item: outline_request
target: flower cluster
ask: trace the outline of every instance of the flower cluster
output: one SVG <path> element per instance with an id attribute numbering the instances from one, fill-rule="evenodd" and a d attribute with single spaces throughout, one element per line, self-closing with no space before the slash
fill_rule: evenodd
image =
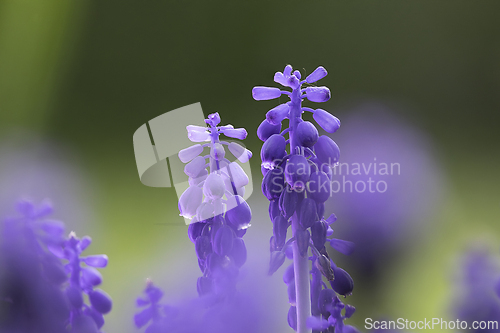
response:
<path id="1" fill-rule="evenodd" d="M 47 219 L 54 209 L 47 201 L 37 207 L 27 201 L 20 201 L 17 208 L 23 217 L 4 220 L 1 242 L 1 249 L 0 300 L 6 321 L 2 321 L 0 328 L 4 331 L 27 332 L 87 332 L 98 333 L 104 324 L 103 315 L 111 311 L 112 303 L 111 298 L 102 290 L 93 288 L 102 282 L 102 276 L 94 267 L 101 268 L 107 266 L 107 255 L 97 255 L 81 257 L 81 253 L 90 245 L 91 239 L 87 236 L 79 240 L 73 232 L 68 237 L 64 237 L 65 228 L 63 222 Z M 89 305 L 85 303 L 82 293 L 88 294 Z"/>
<path id="2" fill-rule="evenodd" d="M 330 98 L 330 90 L 326 87 L 319 87 L 311 85 L 327 75 L 327 71 L 320 66 L 302 81 L 300 71 L 293 71 L 289 64 L 282 72 L 277 72 L 274 77 L 274 81 L 286 87 L 292 88 L 291 92 L 272 87 L 254 86 L 252 93 L 254 100 L 268 100 L 287 95 L 291 100 L 279 105 L 267 112 L 266 119 L 260 125 L 257 132 L 259 138 L 264 142 L 261 153 L 263 179 L 262 192 L 270 202 L 269 209 L 270 218 L 273 223 L 273 235 L 270 241 L 271 253 L 270 274 L 274 273 L 284 262 L 287 255 L 294 263 L 285 271 L 284 280 L 288 287 L 289 300 L 291 305 L 288 317 L 289 326 L 301 333 L 310 329 L 321 331 L 350 332 L 353 328 L 342 323 L 354 313 L 354 307 L 343 304 L 336 294 L 345 296 L 351 294 L 353 287 L 353 281 L 347 272 L 336 266 L 327 253 L 325 243 L 328 242 L 335 250 L 348 255 L 353 251 L 353 243 L 337 239 L 327 239 L 333 232 L 330 226 L 336 219 L 335 215 L 324 218 L 324 203 L 329 198 L 331 191 L 332 168 L 338 163 L 340 152 L 336 143 L 326 135 L 320 135 L 314 124 L 301 118 L 304 111 L 311 112 L 316 123 L 328 133 L 333 133 L 339 129 L 341 121 L 323 109 L 313 109 L 302 106 L 302 101 L 306 99 L 313 102 L 327 102 Z M 282 122 L 285 118 L 289 119 L 287 128 L 282 131 Z M 293 236 L 287 241 L 287 230 L 291 225 Z M 327 288 L 322 276 L 326 278 L 333 290 Z M 312 269 L 309 271 L 308 258 L 312 261 Z M 312 256 L 307 256 L 310 247 Z"/>
<path id="3" fill-rule="evenodd" d="M 253 154 L 236 142 L 220 141 L 221 134 L 231 138 L 246 139 L 247 133 L 244 128 L 235 129 L 232 125 L 218 126 L 221 120 L 218 113 L 210 114 L 205 121 L 209 127 L 195 126 L 191 125 L 187 127 L 189 139 L 194 142 L 208 142 L 203 144 L 198 143 L 179 152 L 179 158 L 185 165 L 184 172 L 189 178 L 189 186 L 180 197 L 178 206 L 181 216 L 191 219 L 188 229 L 189 238 L 194 243 L 200 269 L 203 274 L 197 281 L 197 292 L 210 304 L 207 308 L 220 309 L 237 302 L 236 281 L 240 267 L 245 263 L 247 256 L 246 247 L 242 238 L 250 224 L 252 214 L 249 206 L 243 198 L 245 189 L 249 179 L 239 164 L 226 158 L 224 145 L 242 163 L 247 163 Z M 163 332 L 176 328 L 185 331 L 197 331 L 188 329 L 188 320 L 183 319 L 182 309 L 159 305 L 163 293 L 149 281 L 145 290 L 146 298 L 139 298 L 137 302 L 138 306 L 149 306 L 135 316 L 135 324 L 139 328 L 149 324 L 145 332 Z M 209 149 L 208 155 L 202 155 L 205 148 Z M 195 321 L 191 319 L 191 325 L 195 325 Z"/>

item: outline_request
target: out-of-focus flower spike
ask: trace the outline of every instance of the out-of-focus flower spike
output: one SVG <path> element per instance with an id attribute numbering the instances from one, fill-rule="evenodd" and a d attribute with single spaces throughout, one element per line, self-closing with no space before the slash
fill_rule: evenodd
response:
<path id="1" fill-rule="evenodd" d="M 309 75 L 306 78 L 306 82 L 309 83 L 313 83 L 327 76 L 327 74 L 328 74 L 326 70 L 323 66 L 319 66 Z"/>
<path id="2" fill-rule="evenodd" d="M 279 134 L 281 131 L 281 127 L 282 127 L 281 123 L 275 125 L 270 123 L 265 119 L 264 119 L 259 126 L 257 130 L 257 135 L 261 141 L 265 141 L 274 134 Z"/>
<path id="3" fill-rule="evenodd" d="M 259 86 L 257 86 L 252 89 L 252 95 L 255 100 L 268 100 L 280 97 L 281 96 L 281 92 L 279 88 L 269 87 Z"/>
<path id="4" fill-rule="evenodd" d="M 229 142 L 228 148 L 233 155 L 234 156 L 242 163 L 245 163 L 249 161 L 249 160 L 252 156 L 252 152 L 235 142 L 231 142 L 230 144 Z"/>
<path id="5" fill-rule="evenodd" d="M 247 131 L 243 128 L 240 128 L 236 129 L 226 129 L 222 131 L 225 136 L 238 139 L 240 140 L 244 140 L 247 136 Z"/>
<path id="6" fill-rule="evenodd" d="M 41 229 L 52 236 L 57 237 L 62 237 L 63 235 L 65 230 L 65 226 L 63 222 L 54 220 L 45 220 L 41 222 Z"/>
<path id="7" fill-rule="evenodd" d="M 35 215 L 35 207 L 33 203 L 33 202 L 30 201 L 25 199 L 21 199 L 23 200 L 19 200 L 16 204 L 16 210 L 23 215 L 27 217 L 31 217 Z"/>
<path id="8" fill-rule="evenodd" d="M 289 105 L 285 103 L 281 104 L 267 112 L 266 116 L 266 120 L 271 124 L 276 125 L 281 123 L 284 119 L 288 117 L 289 111 Z"/>
<path id="9" fill-rule="evenodd" d="M 331 96 L 330 90 L 326 87 L 307 87 L 305 90 L 306 95 L 307 99 L 313 102 L 325 102 L 329 100 Z"/>
<path id="10" fill-rule="evenodd" d="M 328 112 L 322 109 L 316 109 L 313 114 L 314 119 L 325 131 L 329 133 L 333 133 L 337 131 L 340 127 L 341 123 L 339 119 Z"/>
<path id="11" fill-rule="evenodd" d="M 203 148 L 201 144 L 197 144 L 190 147 L 186 148 L 182 150 L 178 153 L 178 156 L 181 161 L 181 162 L 186 163 L 190 161 L 194 158 L 198 156 L 203 152 Z"/>
<path id="12" fill-rule="evenodd" d="M 83 262 L 92 267 L 96 267 L 101 268 L 106 267 L 108 263 L 108 259 L 107 255 L 94 255 L 83 258 L 82 257 Z"/>
<path id="13" fill-rule="evenodd" d="M 329 240 L 331 247 L 341 253 L 348 255 L 352 254 L 354 251 L 355 247 L 354 243 L 347 241 L 339 239 L 333 239 Z"/>
<path id="14" fill-rule="evenodd" d="M 145 309 L 134 315 L 134 323 L 137 328 L 141 328 L 147 324 L 153 317 L 153 313 L 152 309 L 148 307 L 148 308 Z"/>

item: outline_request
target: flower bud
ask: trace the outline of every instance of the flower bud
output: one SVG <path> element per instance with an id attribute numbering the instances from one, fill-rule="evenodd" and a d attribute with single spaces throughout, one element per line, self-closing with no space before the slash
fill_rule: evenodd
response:
<path id="1" fill-rule="evenodd" d="M 223 146 L 219 143 L 216 143 L 212 145 L 210 152 L 210 156 L 214 159 L 218 161 L 220 161 L 224 158 L 225 154 L 225 151 Z"/>
<path id="2" fill-rule="evenodd" d="M 249 161 L 249 160 L 252 156 L 252 152 L 235 142 L 231 142 L 228 146 L 229 151 L 242 163 L 245 163 Z"/>
<path id="3" fill-rule="evenodd" d="M 339 119 L 328 112 L 322 109 L 318 109 L 314 111 L 313 116 L 314 120 L 327 132 L 329 133 L 333 133 L 337 131 L 340 127 L 341 124 Z"/>
<path id="4" fill-rule="evenodd" d="M 200 142 L 209 141 L 210 139 L 210 133 L 208 132 L 206 127 L 195 126 L 190 124 L 187 128 L 188 134 L 188 138 L 193 142 Z"/>
<path id="5" fill-rule="evenodd" d="M 188 227 L 188 235 L 191 241 L 194 243 L 199 236 L 201 236 L 202 231 L 206 224 L 201 222 L 196 222 L 194 223 L 190 223 Z"/>
<path id="6" fill-rule="evenodd" d="M 292 155 L 286 163 L 285 170 L 285 177 L 288 184 L 294 189 L 300 190 L 306 187 L 306 184 L 309 179 L 311 171 L 310 166 L 308 160 L 304 156 L 300 155 Z"/>
<path id="7" fill-rule="evenodd" d="M 299 207 L 304 197 L 304 191 L 299 192 L 286 187 L 281 194 L 279 203 L 280 205 L 280 209 L 285 218 L 289 219 Z"/>
<path id="8" fill-rule="evenodd" d="M 311 236 L 314 246 L 319 250 L 321 250 L 326 245 L 324 245 L 326 241 L 327 224 L 326 223 L 321 221 L 317 221 L 312 225 L 311 230 Z"/>
<path id="9" fill-rule="evenodd" d="M 82 275 L 82 284 L 89 288 L 96 286 L 102 283 L 102 276 L 100 272 L 96 269 L 92 267 L 86 267 L 81 269 Z"/>
<path id="10" fill-rule="evenodd" d="M 281 251 L 272 251 L 271 256 L 269 270 L 268 274 L 271 275 L 279 269 L 283 264 L 285 260 L 285 254 Z"/>
<path id="11" fill-rule="evenodd" d="M 220 115 L 216 112 L 208 115 L 208 123 L 212 126 L 217 126 L 221 121 Z"/>
<path id="12" fill-rule="evenodd" d="M 243 128 L 239 128 L 237 129 L 224 129 L 222 132 L 225 136 L 242 140 L 246 138 L 247 136 L 247 131 Z"/>
<path id="13" fill-rule="evenodd" d="M 332 266 L 334 273 L 335 279 L 330 282 L 332 289 L 340 295 L 345 296 L 351 295 L 354 287 L 354 283 L 350 275 L 344 270 L 340 268 L 333 264 Z"/>
<path id="14" fill-rule="evenodd" d="M 288 117 L 289 112 L 289 108 L 288 104 L 284 103 L 285 104 L 281 104 L 267 112 L 266 117 L 267 121 L 272 124 L 274 125 L 281 124 L 281 123 L 284 119 Z"/>
<path id="15" fill-rule="evenodd" d="M 315 172 L 311 174 L 309 181 L 307 184 L 307 196 L 319 203 L 323 203 L 330 197 L 331 191 L 331 182 L 326 173 L 319 171 L 320 172 Z"/>
<path id="16" fill-rule="evenodd" d="M 289 302 L 290 305 L 295 306 L 296 306 L 296 288 L 295 281 L 292 281 L 291 283 L 287 285 L 287 291 Z"/>
<path id="17" fill-rule="evenodd" d="M 205 167 L 206 161 L 205 163 L 205 158 L 201 156 L 196 156 L 192 161 L 185 165 L 184 169 L 184 173 L 190 177 L 197 177 L 202 171 Z"/>
<path id="18" fill-rule="evenodd" d="M 247 175 L 239 164 L 235 162 L 231 162 L 227 167 L 228 174 L 230 174 L 231 178 L 231 180 L 234 184 L 237 190 L 238 189 L 246 185 L 249 183 L 249 179 Z M 233 192 L 232 190 L 229 192 Z"/>
<path id="19" fill-rule="evenodd" d="M 319 219 L 317 215 L 317 206 L 315 202 L 315 201 L 310 198 L 304 198 L 301 203 L 299 213 L 299 221 L 301 226 L 305 229 L 309 228 L 310 227 L 314 224 L 314 222 L 318 221 Z"/>
<path id="20" fill-rule="evenodd" d="M 261 187 L 262 192 L 268 200 L 275 200 L 279 198 L 281 194 L 284 189 L 284 178 L 283 171 L 281 168 L 277 168 L 271 170 L 264 176 Z"/>
<path id="21" fill-rule="evenodd" d="M 209 236 L 201 236 L 196 239 L 195 244 L 195 250 L 198 258 L 202 260 L 205 260 L 210 253 L 212 253 L 212 247 Z"/>
<path id="22" fill-rule="evenodd" d="M 297 127 L 295 135 L 300 145 L 306 147 L 312 147 L 317 141 L 319 137 L 318 131 L 314 125 L 310 122 L 308 121 L 304 121 L 300 123 L 299 123 Z"/>
<path id="23" fill-rule="evenodd" d="M 108 258 L 107 255 L 94 255 L 90 256 L 83 258 L 83 260 L 88 266 L 101 268 L 106 267 L 108 262 Z"/>
<path id="24" fill-rule="evenodd" d="M 279 134 L 281 131 L 281 123 L 275 125 L 270 123 L 266 120 L 263 120 L 259 126 L 257 130 L 257 135 L 261 141 L 265 141 L 271 136 L 274 134 Z"/>
<path id="25" fill-rule="evenodd" d="M 307 99 L 313 102 L 325 102 L 329 100 L 331 95 L 330 90 L 326 87 L 307 87 L 305 91 Z"/>
<path id="26" fill-rule="evenodd" d="M 217 230 L 216 235 L 214 241 L 214 252 L 222 256 L 229 255 L 233 248 L 233 241 L 235 237 L 232 229 L 228 226 L 222 226 Z"/>
<path id="27" fill-rule="evenodd" d="M 206 197 L 212 199 L 219 199 L 223 197 L 225 192 L 226 187 L 223 179 L 220 174 L 212 173 L 207 177 L 203 186 L 203 192 Z"/>
<path id="28" fill-rule="evenodd" d="M 196 212 L 196 216 L 199 222 L 200 221 L 204 221 L 213 217 L 214 217 L 214 207 L 213 203 L 207 202 L 203 202 L 198 208 Z"/>
<path id="29" fill-rule="evenodd" d="M 269 204 L 269 212 L 270 220 L 273 221 L 276 217 L 280 215 L 280 212 L 278 200 L 271 200 Z"/>
<path id="30" fill-rule="evenodd" d="M 273 234 L 275 238 L 276 244 L 277 249 L 282 249 L 285 243 L 288 226 L 288 222 L 281 214 L 274 218 L 273 223 Z"/>
<path id="31" fill-rule="evenodd" d="M 307 251 L 309 246 L 310 238 L 310 234 L 308 230 L 303 230 L 297 229 L 295 233 L 295 236 L 299 252 L 299 254 L 303 257 L 307 255 Z"/>
<path id="32" fill-rule="evenodd" d="M 234 239 L 232 252 L 231 255 L 233 259 L 236 266 L 240 267 L 246 262 L 247 258 L 247 252 L 245 244 L 243 239 L 238 237 Z"/>
<path id="33" fill-rule="evenodd" d="M 251 216 L 252 218 L 251 210 L 249 206 L 243 198 L 237 195 L 236 195 L 229 198 L 227 202 L 227 211 L 225 215 L 226 220 L 231 223 L 234 228 L 238 230 L 247 228 L 250 226 Z"/>
<path id="34" fill-rule="evenodd" d="M 107 294 L 103 291 L 99 289 L 95 289 L 88 294 L 89 296 L 90 304 L 91 302 L 93 308 L 100 313 L 105 314 L 111 311 L 112 305 L 112 301 L 109 295 Z"/>
<path id="35" fill-rule="evenodd" d="M 280 97 L 281 96 L 281 92 L 279 88 L 269 87 L 259 86 L 257 86 L 252 89 L 252 95 L 255 100 L 268 100 Z"/>
<path id="36" fill-rule="evenodd" d="M 196 215 L 196 212 L 203 199 L 203 190 L 196 186 L 191 186 L 185 190 L 179 199 L 178 207 L 180 212 L 180 215 L 186 218 L 191 218 Z"/>
<path id="37" fill-rule="evenodd" d="M 284 137 L 279 134 L 274 134 L 268 138 L 264 143 L 261 150 L 261 155 L 262 165 L 268 169 L 272 169 L 276 165 L 277 161 L 279 161 L 285 156 L 286 152 L 286 141 Z"/>
<path id="38" fill-rule="evenodd" d="M 294 282 L 294 266 L 292 262 L 286 269 L 283 275 L 283 279 L 284 283 L 288 285 L 288 284 L 292 283 L 293 280 Z"/>
<path id="39" fill-rule="evenodd" d="M 320 66 L 314 70 L 311 74 L 306 77 L 306 82 L 309 83 L 313 83 L 323 78 L 328 74 L 325 68 L 321 66 Z"/>
<path id="40" fill-rule="evenodd" d="M 335 142 L 327 136 L 320 136 L 320 137 L 314 147 L 315 152 L 318 159 L 322 164 L 326 164 L 332 167 L 339 161 L 340 153 L 339 148 Z"/>

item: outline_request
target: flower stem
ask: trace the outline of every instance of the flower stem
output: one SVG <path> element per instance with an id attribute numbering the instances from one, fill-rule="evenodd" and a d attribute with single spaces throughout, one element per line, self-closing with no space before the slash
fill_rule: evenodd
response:
<path id="1" fill-rule="evenodd" d="M 297 242 L 294 242 L 293 247 L 293 255 L 296 295 L 297 325 L 297 333 L 309 333 L 312 331 L 307 328 L 306 322 L 308 317 L 311 316 L 310 286 L 308 260 L 307 255 L 303 257 L 300 255 Z M 289 117 L 289 124 L 290 154 L 295 154 L 296 150 L 296 144 L 294 136 L 298 124 L 298 120 L 301 116 L 301 103 L 302 101 L 300 87 L 292 91 L 291 98 L 291 105 Z M 296 212 L 292 217 L 292 228 L 293 236 L 295 237 L 297 231 L 300 227 L 298 218 Z"/>

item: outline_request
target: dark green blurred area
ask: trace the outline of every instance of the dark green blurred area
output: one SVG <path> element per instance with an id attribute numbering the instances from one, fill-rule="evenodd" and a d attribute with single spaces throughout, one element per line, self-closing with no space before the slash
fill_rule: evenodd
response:
<path id="1" fill-rule="evenodd" d="M 436 1 L 247 1 L 54 1 L 0 0 L 0 137 L 16 129 L 28 129 L 61 143 L 79 157 L 78 162 L 96 185 L 89 195 L 89 201 L 96 214 L 100 233 L 93 235 L 96 252 L 106 252 L 113 263 L 104 274 L 111 295 L 122 302 L 133 302 L 129 295 L 121 295 L 122 288 L 134 287 L 137 294 L 152 262 L 142 260 L 156 252 L 158 242 L 169 242 L 163 249 L 187 242 L 173 189 L 148 188 L 140 183 L 133 154 L 132 135 L 138 127 L 160 114 L 191 103 L 201 102 L 205 113 L 219 112 L 224 122 L 245 127 L 249 133 L 246 146 L 253 151 L 254 196 L 259 196 L 260 175 L 258 154 L 261 144 L 254 133 L 268 110 L 274 106 L 276 101 L 256 102 L 250 96 L 254 85 L 273 85 L 272 75 L 289 63 L 305 75 L 321 64 L 330 74 L 320 82 L 331 89 L 333 98 L 322 106 L 342 119 L 347 105 L 365 99 L 404 105 L 400 114 L 430 136 L 449 179 L 452 198 L 436 219 L 437 231 L 389 272 L 372 299 L 356 293 L 353 299 L 359 311 L 354 320 L 361 326 L 365 317 L 381 311 L 397 316 L 398 301 L 406 315 L 425 315 L 446 305 L 439 288 L 445 286 L 445 274 L 437 270 L 448 262 L 446 256 L 460 250 L 466 239 L 477 233 L 499 234 L 499 181 L 500 41 L 499 1 L 440 0 Z M 429 274 L 438 275 L 436 284 L 428 286 Z M 417 303 L 409 300 L 424 290 L 432 295 L 420 295 Z M 174 223 L 181 227 L 162 227 L 153 223 Z M 110 315 L 109 323 L 120 320 L 119 313 Z M 343 123 L 342 131 L 349 131 L 349 123 Z M 427 269 L 423 272 L 416 267 L 423 264 Z M 359 287 L 367 292 L 372 286 Z M 436 252 L 444 256 L 429 257 Z"/>

